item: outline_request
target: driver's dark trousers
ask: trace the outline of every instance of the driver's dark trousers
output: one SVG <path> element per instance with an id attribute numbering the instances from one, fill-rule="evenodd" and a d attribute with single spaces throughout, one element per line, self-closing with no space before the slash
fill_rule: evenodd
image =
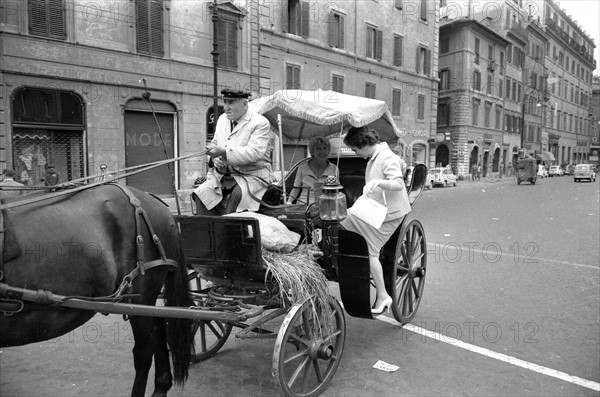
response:
<path id="1" fill-rule="evenodd" d="M 223 188 L 223 200 L 216 206 L 209 211 L 196 194 L 193 194 L 192 196 L 196 206 L 196 215 L 223 215 L 236 212 L 236 210 L 242 198 L 242 192 L 240 187 L 236 182 L 231 188 Z"/>

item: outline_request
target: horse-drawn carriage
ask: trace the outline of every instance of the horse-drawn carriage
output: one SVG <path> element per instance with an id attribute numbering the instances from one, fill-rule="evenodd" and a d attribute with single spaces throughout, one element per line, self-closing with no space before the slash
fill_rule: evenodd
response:
<path id="1" fill-rule="evenodd" d="M 42 206 L 32 197 L 23 205 L 15 201 L 2 204 L 6 231 L 0 287 L 0 308 L 5 314 L 0 321 L 0 344 L 4 346 L 23 344 L 55 337 L 87 321 L 96 312 L 130 315 L 135 338 L 136 377 L 132 394 L 143 395 L 152 355 L 156 364 L 156 392 L 166 392 L 172 386 L 166 340 L 171 348 L 176 381 L 184 382 L 190 362 L 203 361 L 219 351 L 235 327 L 239 338 L 275 338 L 272 374 L 286 396 L 317 396 L 326 388 L 337 370 L 343 352 L 346 329 L 344 311 L 352 316 L 372 319 L 370 303 L 370 278 L 367 243 L 362 236 L 339 228 L 339 219 L 334 216 L 324 220 L 316 217 L 312 206 L 267 206 L 259 212 L 275 217 L 323 254 L 311 257 L 327 281 L 338 282 L 342 305 L 328 293 L 309 298 L 298 296 L 293 285 L 284 285 L 265 261 L 259 221 L 253 217 L 171 216 L 169 211 L 151 197 L 135 190 L 112 183 L 98 188 L 81 186 L 69 191 L 56 191 Z M 408 214 L 380 253 L 387 291 L 393 299 L 392 310 L 397 321 L 404 324 L 412 320 L 421 302 L 426 274 L 426 243 L 422 225 Z M 298 139 L 342 130 L 344 125 L 374 125 L 384 138 L 396 138 L 397 132 L 385 103 L 381 102 L 377 111 L 369 111 L 362 120 L 350 111 L 344 113 L 355 118 L 311 119 L 288 115 L 287 133 Z M 349 207 L 363 190 L 366 161 L 340 158 L 338 164 L 340 171 L 339 179 Z M 412 206 L 425 185 L 426 166 L 416 165 L 408 190 Z M 51 256 L 31 257 L 26 249 L 28 244 L 69 248 Z M 292 188 L 297 164 L 274 189 L 280 189 L 284 198 Z M 279 317 L 284 317 L 276 333 L 264 325 Z M 164 282 L 164 307 L 153 307 Z M 55 308 L 65 321 L 60 321 L 47 306 Z M 169 318 L 167 331 L 158 317 Z M 16 330 L 35 329 L 17 336 Z M 285 112 L 285 106 L 276 108 L 278 114 Z M 69 274 L 77 280 L 66 280 Z M 273 101 L 267 105 L 273 111 Z"/>

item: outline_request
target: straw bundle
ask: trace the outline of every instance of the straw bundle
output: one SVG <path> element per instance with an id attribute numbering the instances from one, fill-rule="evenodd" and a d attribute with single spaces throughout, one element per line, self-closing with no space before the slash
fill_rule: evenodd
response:
<path id="1" fill-rule="evenodd" d="M 330 322 L 326 320 L 331 319 L 331 309 L 329 305 L 329 297 L 328 282 L 322 268 L 313 260 L 320 250 L 315 246 L 301 245 L 299 249 L 287 254 L 263 250 L 263 260 L 267 267 L 267 277 L 272 277 L 278 282 L 282 301 L 288 301 L 292 304 L 301 304 L 308 301 L 308 307 L 311 311 L 310 318 L 315 319 L 311 323 L 313 333 L 319 335 L 332 331 L 325 328 Z"/>

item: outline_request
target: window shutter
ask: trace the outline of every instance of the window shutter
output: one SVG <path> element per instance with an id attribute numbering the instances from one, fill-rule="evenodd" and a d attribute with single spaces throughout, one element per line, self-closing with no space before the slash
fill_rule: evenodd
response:
<path id="1" fill-rule="evenodd" d="M 394 39 L 394 65 L 397 66 L 402 66 L 402 62 L 403 38 L 400 36 L 395 36 Z"/>
<path id="2" fill-rule="evenodd" d="M 376 49 L 375 58 L 380 61 L 382 60 L 382 49 L 383 31 L 379 30 L 375 30 L 376 38 Z"/>
<path id="3" fill-rule="evenodd" d="M 150 42 L 149 29 L 150 29 L 148 17 L 148 5 L 147 0 L 138 0 L 136 4 L 137 4 L 137 16 L 137 47 L 139 53 L 150 54 Z"/>
<path id="4" fill-rule="evenodd" d="M 309 37 L 309 23 L 310 7 L 310 3 L 308 2 L 301 2 L 301 30 L 300 35 L 305 38 Z"/>
<path id="5" fill-rule="evenodd" d="M 65 30 L 64 9 L 63 4 L 63 0 L 48 0 L 48 9 L 49 29 L 48 36 L 56 38 L 66 38 Z"/>
<path id="6" fill-rule="evenodd" d="M 227 63 L 228 67 L 232 68 L 237 69 L 238 65 L 237 60 L 237 52 L 238 48 L 237 43 L 237 21 L 228 21 L 226 26 L 227 32 L 227 39 L 228 43 L 227 48 Z"/>
<path id="7" fill-rule="evenodd" d="M 335 47 L 337 43 L 336 42 L 336 28 L 335 13 L 331 12 L 327 19 L 328 21 L 328 44 L 333 47 Z"/>
<path id="8" fill-rule="evenodd" d="M 421 72 L 421 63 L 420 54 L 421 48 L 419 45 L 416 49 L 416 72 L 419 73 Z"/>
<path id="9" fill-rule="evenodd" d="M 162 0 L 151 0 L 150 7 L 150 36 L 151 46 L 150 50 L 152 55 L 162 56 L 164 55 L 163 46 L 163 4 Z"/>
<path id="10" fill-rule="evenodd" d="M 430 75 L 430 66 L 431 52 L 430 50 L 426 50 L 425 53 L 425 60 L 424 58 L 425 65 L 425 69 L 424 73 L 427 75 Z"/>
<path id="11" fill-rule="evenodd" d="M 55 38 L 64 39 L 66 38 L 66 34 L 64 12 L 64 0 L 29 0 L 29 28 L 30 34 Z"/>
<path id="12" fill-rule="evenodd" d="M 343 49 L 344 47 L 345 49 L 345 18 L 343 15 L 339 15 L 339 33 L 338 31 L 339 39 L 339 48 Z"/>

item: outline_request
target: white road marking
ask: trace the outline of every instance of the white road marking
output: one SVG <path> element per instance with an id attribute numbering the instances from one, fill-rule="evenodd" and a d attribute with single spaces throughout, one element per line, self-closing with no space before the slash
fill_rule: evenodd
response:
<path id="1" fill-rule="evenodd" d="M 556 260 L 529 256 L 522 256 L 515 254 L 511 254 L 515 261 L 519 261 L 523 262 L 526 260 L 528 264 L 532 264 L 544 262 L 549 262 L 561 265 L 567 265 L 575 267 L 580 267 L 597 270 L 600 270 L 599 266 L 563 261 Z M 444 249 L 451 249 L 458 250 L 464 248 L 455 244 L 449 243 L 447 244 L 442 244 Z M 475 253 L 486 255 L 491 253 L 490 252 L 472 247 L 468 247 L 469 250 Z M 440 245 L 442 243 L 432 243 L 428 242 L 426 245 L 429 247 L 433 247 L 437 248 L 436 244 Z"/>
<path id="2" fill-rule="evenodd" d="M 596 391 L 600 391 L 600 383 L 588 380 L 559 371 L 526 361 L 481 347 L 467 343 L 457 339 L 453 338 L 410 324 L 403 326 L 394 319 L 386 316 L 379 316 L 375 318 L 390 324 L 442 342 L 488 357 L 510 364 L 561 380 Z"/>

